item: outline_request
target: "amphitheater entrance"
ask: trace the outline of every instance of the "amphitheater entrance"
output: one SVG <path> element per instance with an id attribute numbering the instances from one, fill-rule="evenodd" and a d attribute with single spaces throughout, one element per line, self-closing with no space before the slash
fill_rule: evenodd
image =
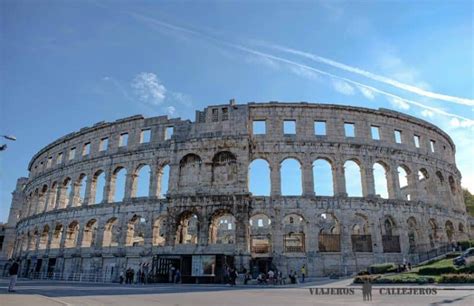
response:
<path id="1" fill-rule="evenodd" d="M 252 278 L 257 278 L 260 273 L 264 273 L 266 276 L 268 272 L 271 268 L 274 272 L 276 271 L 274 266 L 272 262 L 272 257 L 258 257 L 256 258 L 252 258 L 250 262 L 250 273 L 251 271 Z"/>
<path id="2" fill-rule="evenodd" d="M 152 277 L 151 282 L 169 283 L 175 281 L 176 272 L 179 270 L 182 283 L 225 283 L 227 280 L 226 275 L 227 267 L 234 267 L 234 256 L 219 254 L 209 254 L 187 255 L 156 255 L 153 257 L 151 273 Z"/>

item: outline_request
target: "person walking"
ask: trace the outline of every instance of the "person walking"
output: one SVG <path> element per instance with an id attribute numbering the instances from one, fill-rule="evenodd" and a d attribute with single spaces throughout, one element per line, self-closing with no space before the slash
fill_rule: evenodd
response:
<path id="1" fill-rule="evenodd" d="M 16 284 L 19 267 L 19 264 L 15 261 L 17 260 L 13 260 L 13 262 L 10 268 L 9 269 L 10 281 L 8 289 L 8 292 L 17 292 L 14 290 Z"/>
<path id="2" fill-rule="evenodd" d="M 305 282 L 306 270 L 305 265 L 303 265 L 301 269 L 302 281 L 303 284 Z"/>

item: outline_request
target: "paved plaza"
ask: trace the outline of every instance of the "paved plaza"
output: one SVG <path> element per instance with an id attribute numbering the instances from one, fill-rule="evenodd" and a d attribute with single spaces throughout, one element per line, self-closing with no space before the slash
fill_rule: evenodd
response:
<path id="1" fill-rule="evenodd" d="M 0 282 L 0 306 L 15 305 L 113 305 L 117 306 L 122 305 L 132 306 L 146 305 L 169 306 L 232 306 L 255 305 L 289 306 L 310 305 L 438 305 L 474 305 L 474 286 L 451 285 L 447 286 L 403 286 L 405 288 L 437 288 L 437 295 L 379 295 L 380 287 L 389 288 L 398 288 L 402 286 L 373 286 L 373 302 L 363 302 L 361 287 L 350 285 L 350 280 L 322 280 L 310 283 L 290 286 L 242 286 L 231 287 L 224 285 L 198 285 L 182 284 L 178 285 L 160 284 L 147 285 L 143 286 L 134 285 L 103 284 L 21 280 L 18 284 L 16 293 L 7 293 L 7 280 L 3 278 Z M 354 289 L 354 295 L 311 295 L 308 287 Z"/>

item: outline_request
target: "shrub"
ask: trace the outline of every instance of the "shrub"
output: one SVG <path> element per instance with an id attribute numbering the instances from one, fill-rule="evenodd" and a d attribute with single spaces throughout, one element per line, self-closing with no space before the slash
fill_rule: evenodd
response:
<path id="1" fill-rule="evenodd" d="M 461 247 L 463 251 L 471 247 L 472 246 L 474 246 L 474 244 L 471 244 L 471 242 L 467 240 L 463 241 L 459 241 L 458 243 Z"/>
<path id="2" fill-rule="evenodd" d="M 442 275 L 442 276 L 439 282 L 442 283 L 474 283 L 474 274 L 460 273 L 462 274 L 448 274 Z"/>
<path id="3" fill-rule="evenodd" d="M 365 270 L 363 270 L 359 272 L 358 271 L 357 276 L 359 276 L 369 275 L 369 272 Z"/>
<path id="4" fill-rule="evenodd" d="M 395 264 L 391 263 L 388 263 L 384 264 L 375 264 L 368 267 L 368 270 L 370 274 L 383 274 L 389 272 L 391 269 L 392 271 L 397 268 L 396 267 Z"/>
<path id="5" fill-rule="evenodd" d="M 436 280 L 432 277 L 422 276 L 409 276 L 403 277 L 392 278 L 382 277 L 378 279 L 375 280 L 374 283 L 382 284 L 421 284 L 434 283 L 435 281 Z"/>
<path id="6" fill-rule="evenodd" d="M 457 273 L 457 269 L 452 266 L 448 266 L 444 267 L 423 267 L 419 269 L 418 274 L 423 275 L 438 275 L 452 273 Z"/>
<path id="7" fill-rule="evenodd" d="M 376 281 L 379 277 L 378 275 L 374 276 L 364 275 L 360 275 L 362 276 L 356 276 L 354 279 L 353 283 L 357 284 L 361 284 L 362 283 L 366 280 L 368 280 L 373 283 L 376 283 Z"/>
<path id="8" fill-rule="evenodd" d="M 463 273 L 474 274 L 474 264 L 470 264 L 472 265 L 462 267 L 457 270 L 457 273 Z"/>

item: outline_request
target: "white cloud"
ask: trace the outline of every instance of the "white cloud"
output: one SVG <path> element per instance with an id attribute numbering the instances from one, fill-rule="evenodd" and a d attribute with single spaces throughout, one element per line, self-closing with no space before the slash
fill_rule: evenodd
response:
<path id="1" fill-rule="evenodd" d="M 333 79 L 333 81 L 332 83 L 335 90 L 342 94 L 347 95 L 354 95 L 355 91 L 354 87 L 349 84 L 349 83 L 339 80 Z"/>
<path id="2" fill-rule="evenodd" d="M 318 74 L 313 71 L 306 69 L 302 67 L 293 66 L 289 66 L 290 71 L 299 76 L 312 80 L 319 79 L 319 78 Z"/>
<path id="3" fill-rule="evenodd" d="M 389 98 L 389 101 L 392 106 L 396 108 L 403 109 L 401 110 L 406 110 L 410 109 L 410 105 L 406 102 L 403 100 L 399 98 L 397 98 L 391 97 L 393 98 Z"/>
<path id="4" fill-rule="evenodd" d="M 365 97 L 370 100 L 374 100 L 375 96 L 375 92 L 368 88 L 360 86 L 358 86 L 358 88 L 363 95 Z"/>
<path id="5" fill-rule="evenodd" d="M 135 77 L 131 85 L 141 102 L 147 104 L 154 105 L 154 106 L 162 104 L 166 96 L 167 91 L 164 85 L 161 83 L 156 74 L 147 72 L 142 72 Z"/>
<path id="6" fill-rule="evenodd" d="M 474 128 L 474 120 L 461 120 L 457 118 L 452 118 L 449 123 L 451 127 L 460 128 Z"/>
<path id="7" fill-rule="evenodd" d="M 421 116 L 429 118 L 433 118 L 434 117 L 434 113 L 432 111 L 428 110 L 424 109 L 426 110 L 421 111 Z"/>
<path id="8" fill-rule="evenodd" d="M 177 109 L 173 106 L 168 106 L 167 108 L 166 106 L 166 111 L 168 115 L 173 116 L 175 114 L 176 110 Z"/>

